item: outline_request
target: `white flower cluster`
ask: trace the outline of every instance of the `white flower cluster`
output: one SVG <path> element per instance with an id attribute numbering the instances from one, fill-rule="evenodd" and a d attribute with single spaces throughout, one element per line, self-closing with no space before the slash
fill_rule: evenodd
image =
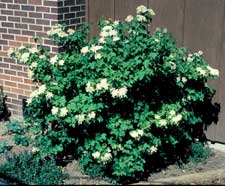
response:
<path id="1" fill-rule="evenodd" d="M 60 108 L 53 106 L 51 110 L 52 115 L 60 114 L 58 115 L 61 117 L 65 117 L 67 115 L 68 111 L 68 109 L 66 107 Z"/>
<path id="2" fill-rule="evenodd" d="M 112 37 L 113 41 L 115 42 L 120 40 L 119 36 L 118 38 L 118 33 L 113 27 L 113 26 L 107 25 L 103 27 L 101 33 L 100 31 L 100 36 L 101 36 L 99 40 L 99 43 L 105 43 L 105 38 L 108 37 Z M 117 25 L 117 23 L 116 25 L 114 21 L 114 26 L 118 26 Z"/>
<path id="3" fill-rule="evenodd" d="M 125 20 L 127 23 L 128 21 L 128 23 L 133 21 L 134 17 L 132 15 L 128 15 Z"/>
<path id="4" fill-rule="evenodd" d="M 123 87 L 119 89 L 112 88 L 111 87 L 110 92 L 113 98 L 117 97 L 121 98 L 126 97 L 127 92 L 127 90 L 128 92 L 127 87 Z"/>
<path id="5" fill-rule="evenodd" d="M 205 76 L 206 74 L 206 70 L 201 67 L 197 67 L 196 70 L 200 75 Z"/>
<path id="6" fill-rule="evenodd" d="M 188 78 L 179 76 L 176 78 L 177 82 L 181 82 L 180 81 L 184 83 L 188 82 L 187 81 L 187 79 Z"/>
<path id="7" fill-rule="evenodd" d="M 110 152 L 106 152 L 108 153 L 105 153 L 103 157 L 100 159 L 104 162 L 108 162 L 112 157 L 112 156 Z"/>
<path id="8" fill-rule="evenodd" d="M 172 117 L 171 121 L 175 123 L 176 124 L 177 124 L 182 120 L 182 116 L 183 115 L 179 114 L 177 115 L 173 117 Z"/>
<path id="9" fill-rule="evenodd" d="M 138 14 L 142 14 L 147 13 L 151 16 L 154 16 L 155 14 L 155 12 L 151 9 L 147 9 L 147 7 L 143 5 L 141 5 L 136 8 L 136 13 Z"/>
<path id="10" fill-rule="evenodd" d="M 30 66 L 31 70 L 32 69 L 37 67 L 37 62 L 32 62 Z"/>
<path id="11" fill-rule="evenodd" d="M 75 30 L 70 28 L 70 29 L 67 30 L 68 34 L 72 35 L 73 33 L 74 35 Z"/>
<path id="12" fill-rule="evenodd" d="M 182 119 L 182 115 L 180 114 L 176 115 L 176 112 L 173 110 L 172 109 L 169 113 L 169 117 L 165 119 L 161 119 L 160 115 L 157 114 L 153 117 L 157 120 L 158 120 L 159 125 L 162 127 L 167 125 L 167 124 L 172 122 L 173 123 L 178 124 Z"/>
<path id="13" fill-rule="evenodd" d="M 75 115 L 75 117 L 78 121 L 79 126 L 80 125 L 83 124 L 84 120 L 85 122 L 86 117 L 89 119 L 95 119 L 96 115 L 97 114 L 93 111 L 92 111 L 86 115 L 85 114 L 81 114 Z"/>
<path id="14" fill-rule="evenodd" d="M 51 57 L 50 62 L 53 66 L 58 60 L 58 56 L 56 55 L 53 57 Z"/>
<path id="15" fill-rule="evenodd" d="M 208 69 L 210 74 L 214 76 L 217 76 L 218 78 L 219 74 L 219 70 L 217 69 L 215 69 L 209 66 L 207 66 L 207 70 Z"/>
<path id="16" fill-rule="evenodd" d="M 30 54 L 31 53 L 25 52 L 27 53 L 23 53 L 20 58 L 21 62 L 27 63 L 26 62 L 28 61 Z"/>
<path id="17" fill-rule="evenodd" d="M 109 85 L 106 78 L 103 79 L 102 78 L 100 82 L 96 84 L 96 87 L 92 86 L 90 82 L 87 83 L 85 88 L 86 92 L 91 93 L 95 91 L 99 91 L 103 89 L 108 90 L 109 86 Z"/>
<path id="18" fill-rule="evenodd" d="M 92 156 L 93 158 L 98 160 L 98 158 L 99 160 L 101 156 L 101 161 L 103 161 L 105 163 L 109 161 L 111 159 L 112 159 L 111 149 L 110 151 L 109 147 L 107 151 L 104 155 L 100 155 L 102 154 L 98 151 L 97 151 L 93 153 L 92 152 Z"/>
<path id="19" fill-rule="evenodd" d="M 92 52 L 96 55 L 94 56 L 96 60 L 99 59 L 103 58 L 102 57 L 102 56 L 98 51 L 102 49 L 103 47 L 99 45 L 93 45 L 89 48 L 88 46 L 83 47 L 80 52 L 81 52 L 81 54 L 85 55 L 90 52 Z"/>
<path id="20" fill-rule="evenodd" d="M 93 153 L 92 152 L 92 157 L 95 159 L 99 159 L 100 155 L 100 153 L 101 152 L 97 151 Z"/>
<path id="21" fill-rule="evenodd" d="M 155 146 L 151 146 L 150 149 L 151 153 L 154 153 L 158 151 L 158 148 Z"/>
<path id="22" fill-rule="evenodd" d="M 143 136 L 144 133 L 143 130 L 139 129 L 135 130 L 133 130 L 129 132 L 129 134 L 132 138 L 136 138 L 140 136 Z"/>
<path id="23" fill-rule="evenodd" d="M 27 100 L 27 104 L 29 105 L 32 101 L 32 99 L 39 96 L 39 95 L 44 93 L 46 89 L 46 85 L 42 85 L 37 88 L 39 89 L 37 89 L 32 92 Z"/>
<path id="24" fill-rule="evenodd" d="M 30 47 L 29 51 L 31 54 L 38 53 L 40 51 L 35 47 L 31 48 Z"/>
<path id="25" fill-rule="evenodd" d="M 94 86 L 89 82 L 87 83 L 85 88 L 86 92 L 91 93 L 95 91 L 105 90 L 110 90 L 110 92 L 113 98 L 117 97 L 121 98 L 126 97 L 127 92 L 127 90 L 128 92 L 127 87 L 123 87 L 119 89 L 111 88 L 109 89 L 109 85 L 106 78 L 102 79 L 101 80 L 101 81 Z"/>
<path id="26" fill-rule="evenodd" d="M 47 30 L 47 35 L 50 36 L 57 35 L 61 38 L 64 38 L 68 36 L 68 34 L 67 33 L 63 31 L 63 29 L 62 25 L 57 25 L 55 26 L 51 29 L 48 31 Z"/>

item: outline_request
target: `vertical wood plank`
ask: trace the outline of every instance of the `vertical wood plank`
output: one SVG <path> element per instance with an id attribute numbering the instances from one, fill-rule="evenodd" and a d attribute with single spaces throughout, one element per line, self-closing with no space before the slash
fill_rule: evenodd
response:
<path id="1" fill-rule="evenodd" d="M 223 1 L 224 5 L 223 12 L 223 25 L 221 25 L 222 27 L 222 40 L 223 44 L 220 51 L 220 54 L 222 58 L 222 60 L 220 60 L 219 68 L 218 68 L 220 72 L 218 83 L 219 91 L 217 87 L 218 94 L 217 92 L 219 102 L 221 107 L 220 110 L 221 108 L 219 115 L 219 123 L 217 127 L 216 128 L 216 137 L 217 141 L 224 143 L 225 143 L 225 51 L 224 53 L 225 49 L 225 1 Z"/>
<path id="2" fill-rule="evenodd" d="M 215 68 L 219 68 L 220 63 L 222 59 L 222 48 L 221 50 L 223 40 L 223 36 L 222 29 L 223 31 L 224 11 L 224 0 L 186 0 L 185 7 L 185 17 L 184 40 L 184 46 L 187 46 L 190 50 L 194 51 L 203 50 L 204 52 L 204 57 L 210 65 Z M 223 139 L 216 135 L 217 127 L 220 131 L 220 129 L 224 128 L 225 123 L 221 123 L 221 119 L 217 125 L 213 124 L 207 128 L 207 138 L 211 140 L 216 140 Z M 215 81 L 210 81 L 210 85 L 212 85 L 217 91 L 214 101 L 220 102 L 218 94 L 220 88 L 218 79 Z M 219 115 L 223 118 L 224 113 Z"/>
<path id="3" fill-rule="evenodd" d="M 147 0 L 115 0 L 115 19 L 119 19 L 121 20 L 126 18 L 128 14 L 129 15 L 135 15 L 136 13 L 136 9 L 139 5 L 143 5 L 147 6 Z"/>
<path id="4" fill-rule="evenodd" d="M 150 26 L 150 30 L 154 31 L 156 27 L 164 28 L 168 28 L 168 32 L 172 33 L 175 38 L 176 38 L 178 46 L 182 46 L 183 44 L 183 30 L 184 24 L 183 26 L 184 16 L 184 0 L 149 0 L 148 3 L 149 7 L 153 9 L 154 10 L 156 14 L 153 18 L 152 26 Z"/>
<path id="5" fill-rule="evenodd" d="M 89 5 L 88 12 L 89 18 L 88 23 L 91 24 L 90 36 L 89 36 L 90 38 L 94 36 L 94 35 L 98 33 L 98 29 L 97 24 L 100 19 L 105 18 L 103 19 L 107 19 L 111 18 L 114 19 L 114 0 L 89 0 L 88 7 Z"/>

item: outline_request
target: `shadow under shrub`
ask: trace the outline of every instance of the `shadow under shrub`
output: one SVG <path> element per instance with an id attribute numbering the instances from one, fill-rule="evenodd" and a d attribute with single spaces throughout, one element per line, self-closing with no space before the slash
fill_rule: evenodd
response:
<path id="1" fill-rule="evenodd" d="M 3 88 L 0 84 L 0 121 L 8 121 L 11 114 L 10 113 L 7 107 L 6 102 L 7 97 L 3 92 Z"/>
<path id="2" fill-rule="evenodd" d="M 52 56 L 40 46 L 34 47 L 24 47 L 9 51 L 10 55 L 29 66 L 28 73 L 32 80 L 40 85 L 31 94 L 27 102 L 26 131 L 32 135 L 30 141 L 36 150 L 36 156 L 40 158 L 49 157 L 64 158 L 68 155 L 78 158 L 81 166 L 85 172 L 92 176 L 106 177 L 113 182 L 127 183 L 143 178 L 146 172 L 151 172 L 158 167 L 162 167 L 172 162 L 183 160 L 188 152 L 195 138 L 203 139 L 203 126 L 208 123 L 204 107 L 210 103 L 215 92 L 207 83 L 208 79 L 216 79 L 219 75 L 219 71 L 213 68 L 204 60 L 202 51 L 190 53 L 184 48 L 178 48 L 173 37 L 164 29 L 158 29 L 151 34 L 147 28 L 151 22 L 155 11 L 140 5 L 137 9 L 137 15 L 133 16 L 129 15 L 124 21 L 100 20 L 99 25 L 100 34 L 87 42 L 87 26 L 81 27 L 77 31 L 58 25 L 48 32 L 49 37 L 64 48 L 65 52 Z M 217 117 L 215 112 L 212 117 Z M 77 46 L 66 46 L 72 44 Z"/>
<path id="3" fill-rule="evenodd" d="M 47 159 L 39 160 L 35 159 L 35 158 L 32 153 L 26 152 L 25 153 L 17 155 L 14 154 L 12 157 L 8 157 L 7 162 L 0 165 L 0 175 L 1 175 L 9 180 L 12 180 L 16 182 L 31 185 L 29 184 L 42 185 L 58 185 L 63 184 L 63 180 L 66 176 L 62 173 L 62 169 L 56 165 L 55 161 L 51 159 Z"/>

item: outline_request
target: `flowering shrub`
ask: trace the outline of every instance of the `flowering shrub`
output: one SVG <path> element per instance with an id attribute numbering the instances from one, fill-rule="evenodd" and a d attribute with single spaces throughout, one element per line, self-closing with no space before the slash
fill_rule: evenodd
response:
<path id="1" fill-rule="evenodd" d="M 99 22 L 100 35 L 88 41 L 86 40 L 87 32 L 85 26 L 75 31 L 71 29 L 67 30 L 59 25 L 48 33 L 50 38 L 65 48 L 65 52 L 52 56 L 40 46 L 33 48 L 27 47 L 9 51 L 10 55 L 29 66 L 28 72 L 33 81 L 41 84 L 32 93 L 27 101 L 27 112 L 29 116 L 27 120 L 27 128 L 36 154 L 42 157 L 63 154 L 72 152 L 78 155 L 81 165 L 87 173 L 93 176 L 106 176 L 115 181 L 122 181 L 136 176 L 145 171 L 147 162 L 156 156 L 165 159 L 173 152 L 177 153 L 179 148 L 191 143 L 195 136 L 195 126 L 204 124 L 204 115 L 200 109 L 205 103 L 210 101 L 214 93 L 207 83 L 208 78 L 215 78 L 219 75 L 219 71 L 209 66 L 202 57 L 202 51 L 191 54 L 184 48 L 177 48 L 171 35 L 166 33 L 166 29 L 158 29 L 150 34 L 147 27 L 155 13 L 152 9 L 148 9 L 144 6 L 138 6 L 136 16 L 129 15 L 124 21 L 103 20 Z"/>

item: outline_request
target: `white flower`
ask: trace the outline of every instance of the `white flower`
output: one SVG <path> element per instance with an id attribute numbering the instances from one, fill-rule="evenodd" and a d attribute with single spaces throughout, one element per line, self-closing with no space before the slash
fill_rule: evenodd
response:
<path id="1" fill-rule="evenodd" d="M 126 22 L 130 22 L 133 21 L 134 17 L 132 15 L 128 15 L 125 20 Z"/>
<path id="2" fill-rule="evenodd" d="M 44 55 L 39 56 L 40 59 L 43 59 L 47 56 Z"/>
<path id="3" fill-rule="evenodd" d="M 207 66 L 207 68 L 210 72 L 211 75 L 215 76 L 219 76 L 219 70 L 217 69 L 215 69 L 209 66 Z"/>
<path id="4" fill-rule="evenodd" d="M 146 13 L 144 12 L 148 11 L 147 7 L 143 5 L 141 5 L 137 7 L 136 10 L 137 14 Z"/>
<path id="5" fill-rule="evenodd" d="M 85 88 L 86 92 L 91 92 L 89 93 L 94 92 L 95 89 L 94 88 L 89 81 L 88 83 L 87 83 Z"/>
<path id="6" fill-rule="evenodd" d="M 111 93 L 111 94 L 113 98 L 118 96 L 118 89 L 112 88 L 110 89 Z"/>
<path id="7" fill-rule="evenodd" d="M 144 133 L 143 130 L 139 129 L 138 128 L 137 132 L 139 136 L 143 136 Z"/>
<path id="8" fill-rule="evenodd" d="M 28 61 L 30 54 L 28 53 L 24 53 L 23 55 L 22 53 L 21 60 L 22 62 L 26 63 Z"/>
<path id="9" fill-rule="evenodd" d="M 46 98 L 49 99 L 51 99 L 53 97 L 53 93 L 51 92 L 47 92 L 46 94 Z"/>
<path id="10" fill-rule="evenodd" d="M 127 91 L 127 87 L 123 87 L 119 89 L 118 93 L 118 97 L 126 97 L 126 94 L 128 90 Z"/>
<path id="11" fill-rule="evenodd" d="M 156 114 L 154 117 L 154 118 L 158 120 L 159 118 L 160 120 L 160 116 Z"/>
<path id="12" fill-rule="evenodd" d="M 99 43 L 102 44 L 106 43 L 105 42 L 105 38 L 103 37 L 99 39 Z"/>
<path id="13" fill-rule="evenodd" d="M 68 29 L 67 32 L 71 35 L 76 31 L 73 29 Z"/>
<path id="14" fill-rule="evenodd" d="M 50 63 L 53 65 L 57 62 L 58 58 L 58 56 L 56 55 L 50 59 Z"/>
<path id="15" fill-rule="evenodd" d="M 82 124 L 85 119 L 85 115 L 83 114 L 78 114 L 80 115 L 76 115 L 75 117 L 78 121 L 79 126 L 81 124 Z"/>
<path id="16" fill-rule="evenodd" d="M 199 50 L 201 51 L 198 51 L 198 53 L 200 56 L 203 55 L 203 51 Z"/>
<path id="17" fill-rule="evenodd" d="M 171 66 L 171 69 L 174 70 L 176 69 L 176 64 L 173 62 L 169 62 Z"/>
<path id="18" fill-rule="evenodd" d="M 99 50 L 103 48 L 102 46 L 98 45 L 92 45 L 90 49 L 91 51 L 95 53 Z"/>
<path id="19" fill-rule="evenodd" d="M 199 74 L 204 76 L 206 73 L 206 71 L 200 67 L 197 67 L 196 70 Z"/>
<path id="20" fill-rule="evenodd" d="M 168 32 L 167 28 L 164 28 L 163 31 L 163 33 L 167 33 Z"/>
<path id="21" fill-rule="evenodd" d="M 108 25 L 106 26 L 105 26 L 101 29 L 104 31 L 110 31 L 114 28 L 112 26 Z"/>
<path id="22" fill-rule="evenodd" d="M 32 78 L 34 74 L 30 69 L 27 70 L 28 76 L 28 78 Z"/>
<path id="23" fill-rule="evenodd" d="M 32 98 L 28 98 L 26 101 L 26 102 L 28 105 L 32 102 Z"/>
<path id="24" fill-rule="evenodd" d="M 37 62 L 32 62 L 30 67 L 32 68 L 36 68 L 37 66 Z"/>
<path id="25" fill-rule="evenodd" d="M 187 78 L 186 77 L 182 77 L 181 80 L 184 84 L 185 83 L 187 82 Z"/>
<path id="26" fill-rule="evenodd" d="M 113 36 L 113 41 L 119 41 L 121 39 L 117 36 L 115 36 L 114 38 Z"/>
<path id="27" fill-rule="evenodd" d="M 159 122 L 160 126 L 165 126 L 167 123 L 168 122 L 164 119 L 161 119 Z"/>
<path id="28" fill-rule="evenodd" d="M 95 159 L 98 159 L 100 156 L 100 152 L 96 151 L 95 153 L 92 153 L 92 157 Z"/>
<path id="29" fill-rule="evenodd" d="M 93 111 L 89 113 L 88 116 L 90 119 L 94 119 L 96 117 L 96 113 Z"/>
<path id="30" fill-rule="evenodd" d="M 110 30 L 108 33 L 109 36 L 117 36 L 117 31 L 115 30 Z"/>
<path id="31" fill-rule="evenodd" d="M 156 39 L 153 40 L 158 43 L 159 41 L 160 43 L 160 40 L 156 38 Z"/>
<path id="32" fill-rule="evenodd" d="M 60 110 L 60 115 L 61 117 L 65 117 L 67 115 L 68 111 L 66 107 L 62 108 Z"/>
<path id="33" fill-rule="evenodd" d="M 24 48 L 26 47 L 22 46 L 17 49 L 21 50 L 26 49 Z"/>
<path id="34" fill-rule="evenodd" d="M 32 48 L 31 49 L 30 47 L 29 52 L 33 54 L 39 52 L 39 50 L 35 47 Z"/>
<path id="35" fill-rule="evenodd" d="M 60 60 L 59 63 L 60 66 L 63 66 L 64 64 L 64 60 Z"/>
<path id="36" fill-rule="evenodd" d="M 192 62 L 193 60 L 193 58 L 189 56 L 187 58 L 187 62 Z"/>
<path id="37" fill-rule="evenodd" d="M 44 93 L 46 89 L 46 85 L 41 85 L 38 89 L 38 93 L 40 94 Z"/>
<path id="38" fill-rule="evenodd" d="M 97 91 L 102 89 L 106 89 L 107 90 L 109 86 L 109 85 L 106 78 L 105 78 L 101 80 L 100 83 L 99 83 L 96 85 L 96 89 Z"/>
<path id="39" fill-rule="evenodd" d="M 152 146 L 150 149 L 151 153 L 153 153 L 157 152 L 158 148 L 156 146 Z"/>
<path id="40" fill-rule="evenodd" d="M 133 138 L 137 138 L 139 135 L 137 131 L 133 130 L 129 132 L 129 135 Z"/>
<path id="41" fill-rule="evenodd" d="M 175 115 L 177 113 L 173 110 L 172 110 L 169 112 L 171 116 Z"/>
<path id="42" fill-rule="evenodd" d="M 95 53 L 95 56 L 94 56 L 96 60 L 103 58 L 101 57 L 103 56 L 99 53 Z"/>
<path id="43" fill-rule="evenodd" d="M 9 58 L 14 52 L 15 52 L 13 48 L 9 48 L 8 53 Z"/>
<path id="44" fill-rule="evenodd" d="M 151 16 L 155 16 L 156 15 L 153 9 L 148 9 L 148 11 Z"/>
<path id="45" fill-rule="evenodd" d="M 102 161 L 106 162 L 110 160 L 112 157 L 111 153 L 107 152 L 108 153 L 104 153 L 106 154 L 102 157 Z"/>
<path id="46" fill-rule="evenodd" d="M 69 35 L 63 31 L 62 31 L 58 33 L 58 36 L 62 38 L 65 37 L 67 37 Z"/>
<path id="47" fill-rule="evenodd" d="M 141 22 L 145 22 L 146 21 L 146 17 L 142 15 L 137 15 L 137 20 Z"/>
<path id="48" fill-rule="evenodd" d="M 59 109 L 60 108 L 58 108 L 54 106 L 53 106 L 51 110 L 51 112 L 54 116 L 55 115 L 58 113 Z"/>
<path id="49" fill-rule="evenodd" d="M 90 51 L 89 50 L 88 46 L 86 46 L 82 48 L 81 51 L 82 54 L 86 54 Z"/>
<path id="50" fill-rule="evenodd" d="M 100 34 L 101 37 L 104 38 L 110 35 L 109 34 L 109 33 L 105 31 L 102 31 Z"/>
<path id="51" fill-rule="evenodd" d="M 179 114 L 178 115 L 172 118 L 172 122 L 177 123 L 182 120 L 182 116 L 183 115 Z"/>
<path id="52" fill-rule="evenodd" d="M 39 151 L 39 149 L 35 147 L 33 147 L 32 150 L 33 153 L 35 153 Z"/>
<path id="53" fill-rule="evenodd" d="M 119 20 L 115 20 L 114 23 L 115 27 L 116 26 L 119 24 Z"/>

